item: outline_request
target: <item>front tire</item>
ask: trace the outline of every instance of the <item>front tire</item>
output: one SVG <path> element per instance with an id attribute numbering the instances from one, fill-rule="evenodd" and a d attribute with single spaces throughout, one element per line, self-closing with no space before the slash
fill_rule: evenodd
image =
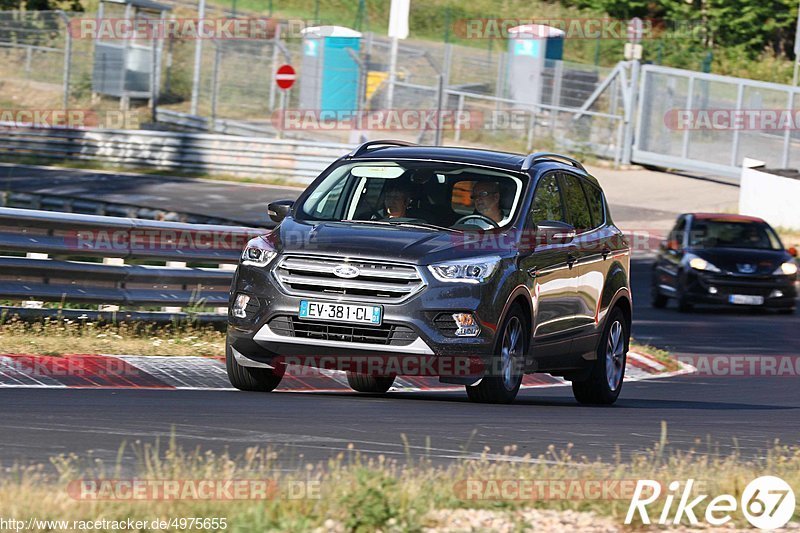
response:
<path id="1" fill-rule="evenodd" d="M 617 399 L 623 385 L 627 353 L 629 345 L 629 328 L 624 315 L 619 308 L 614 308 L 607 320 L 597 351 L 597 358 L 594 362 L 589 378 L 585 380 L 572 382 L 573 393 L 577 401 L 582 404 L 595 405 L 612 405 Z"/>
<path id="2" fill-rule="evenodd" d="M 668 303 L 668 297 L 660 293 L 659 289 L 657 287 L 653 287 L 651 294 L 651 306 L 658 309 L 662 309 L 666 307 Z"/>
<path id="3" fill-rule="evenodd" d="M 270 392 L 277 388 L 282 379 L 284 367 L 282 365 L 277 369 L 259 368 L 240 365 L 236 360 L 232 352 L 231 346 L 226 341 L 226 368 L 228 377 L 231 385 L 240 390 L 245 391 Z"/>
<path id="4" fill-rule="evenodd" d="M 528 333 L 525 319 L 519 307 L 515 306 L 510 311 L 498 336 L 498 342 L 488 372 L 477 385 L 466 387 L 467 396 L 472 402 L 507 404 L 513 402 L 520 388 L 524 372 L 523 367 L 527 350 Z"/>
<path id="5" fill-rule="evenodd" d="M 381 394 L 386 393 L 393 384 L 395 380 L 395 376 L 374 376 L 356 373 L 347 371 L 347 379 L 348 383 L 353 390 L 364 393 L 372 393 Z"/>

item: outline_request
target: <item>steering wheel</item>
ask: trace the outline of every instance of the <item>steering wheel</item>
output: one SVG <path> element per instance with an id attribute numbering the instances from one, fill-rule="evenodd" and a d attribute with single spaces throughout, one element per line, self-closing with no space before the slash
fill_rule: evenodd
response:
<path id="1" fill-rule="evenodd" d="M 488 217 L 480 214 L 471 214 L 462 217 L 457 220 L 454 225 L 468 224 L 470 221 L 474 220 L 478 222 L 483 222 L 488 224 L 489 228 L 499 228 L 499 225 L 495 221 Z M 472 223 L 472 225 L 476 225 L 481 226 L 481 224 L 476 224 Z"/>

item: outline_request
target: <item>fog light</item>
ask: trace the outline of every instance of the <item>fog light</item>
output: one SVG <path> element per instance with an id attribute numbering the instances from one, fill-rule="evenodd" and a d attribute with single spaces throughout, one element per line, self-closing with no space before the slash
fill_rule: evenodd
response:
<path id="1" fill-rule="evenodd" d="M 250 300 L 250 296 L 245 294 L 239 293 L 236 297 L 233 306 L 233 313 L 234 317 L 239 318 L 247 318 L 246 307 Z"/>
<path id="2" fill-rule="evenodd" d="M 784 296 L 783 292 L 780 290 L 773 290 L 770 295 L 771 298 L 780 298 Z"/>
<path id="3" fill-rule="evenodd" d="M 456 336 L 465 337 L 472 337 L 476 336 L 481 332 L 474 315 L 468 313 L 456 313 L 452 315 L 457 327 L 455 334 Z"/>
<path id="4" fill-rule="evenodd" d="M 716 294 L 718 293 L 718 289 L 716 287 L 712 286 L 711 285 L 708 289 L 708 292 L 711 294 Z"/>

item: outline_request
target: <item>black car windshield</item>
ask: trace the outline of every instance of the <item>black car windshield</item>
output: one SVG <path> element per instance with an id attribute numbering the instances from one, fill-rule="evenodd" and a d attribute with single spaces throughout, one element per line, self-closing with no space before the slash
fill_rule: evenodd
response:
<path id="1" fill-rule="evenodd" d="M 490 169 L 455 163 L 405 160 L 401 161 L 376 161 L 346 163 L 337 167 L 317 185 L 296 212 L 297 218 L 316 221 L 348 221 L 400 225 L 422 225 L 461 230 L 484 230 L 507 227 L 514 220 L 520 207 L 525 177 Z"/>
<path id="2" fill-rule="evenodd" d="M 769 226 L 763 223 L 747 221 L 717 220 L 710 219 L 706 220 L 701 219 L 693 222 L 690 237 L 690 246 L 694 248 L 739 248 L 773 250 L 781 250 L 782 246 L 777 236 Z"/>

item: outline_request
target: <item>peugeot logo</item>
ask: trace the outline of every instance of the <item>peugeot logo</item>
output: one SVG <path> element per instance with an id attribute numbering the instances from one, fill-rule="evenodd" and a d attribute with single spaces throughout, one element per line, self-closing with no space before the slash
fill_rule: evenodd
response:
<path id="1" fill-rule="evenodd" d="M 334 267 L 333 272 L 334 275 L 341 278 L 354 278 L 359 276 L 361 272 L 358 268 L 352 265 L 346 264 L 341 264 Z"/>
<path id="2" fill-rule="evenodd" d="M 738 267 L 739 272 L 746 274 L 751 274 L 755 272 L 756 270 L 756 265 L 752 264 L 737 264 L 737 269 Z"/>

